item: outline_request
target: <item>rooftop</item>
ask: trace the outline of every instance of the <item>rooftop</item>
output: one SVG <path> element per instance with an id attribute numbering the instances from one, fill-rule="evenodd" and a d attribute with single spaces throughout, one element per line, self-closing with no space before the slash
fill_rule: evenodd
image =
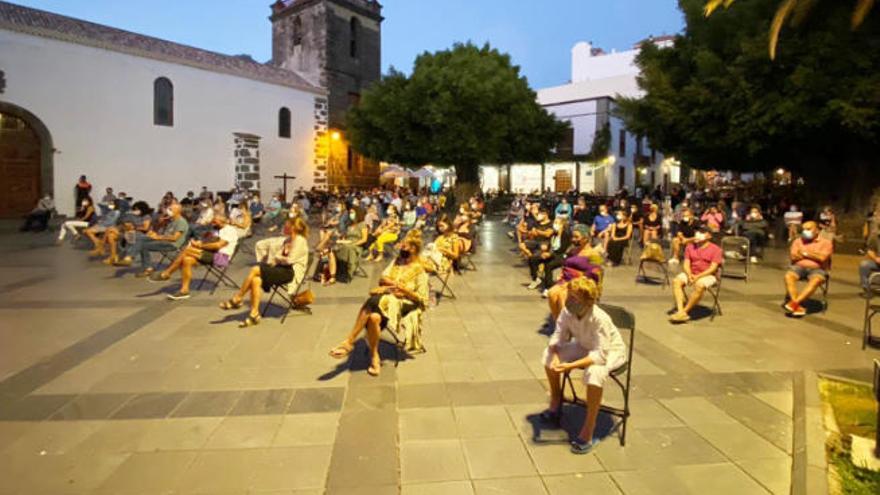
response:
<path id="1" fill-rule="evenodd" d="M 310 83 L 295 73 L 270 65 L 257 62 L 247 56 L 222 54 L 103 25 L 0 1 L 0 29 L 18 32 L 152 59 L 294 88 L 316 93 L 324 93 L 323 89 Z"/>

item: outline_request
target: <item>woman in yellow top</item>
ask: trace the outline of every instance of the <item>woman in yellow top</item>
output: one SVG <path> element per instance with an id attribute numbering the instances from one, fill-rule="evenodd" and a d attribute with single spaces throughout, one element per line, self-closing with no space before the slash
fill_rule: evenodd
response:
<path id="1" fill-rule="evenodd" d="M 370 247 L 371 254 L 366 261 L 381 261 L 384 257 L 384 248 L 386 244 L 397 242 L 400 229 L 400 223 L 396 209 L 393 205 L 389 205 L 386 217 L 373 233 L 375 240 Z"/>
<path id="2" fill-rule="evenodd" d="M 448 273 L 459 260 L 461 251 L 461 240 L 453 229 L 445 214 L 436 223 L 437 236 L 434 242 L 428 246 L 423 255 L 424 258 L 430 261 L 429 266 L 429 270 L 442 275 Z"/>
<path id="3" fill-rule="evenodd" d="M 422 247 L 421 232 L 411 231 L 400 244 L 398 257 L 383 273 L 378 287 L 370 291 L 370 296 L 362 306 L 351 331 L 347 338 L 330 352 L 331 356 L 338 359 L 346 358 L 351 352 L 362 331 L 366 328 L 366 335 L 371 357 L 371 363 L 367 371 L 371 376 L 378 376 L 381 370 L 381 361 L 378 350 L 381 329 L 386 328 L 396 333 L 407 345 L 407 350 L 423 351 L 420 340 L 420 317 L 428 302 L 428 277 L 420 260 L 420 254 Z"/>

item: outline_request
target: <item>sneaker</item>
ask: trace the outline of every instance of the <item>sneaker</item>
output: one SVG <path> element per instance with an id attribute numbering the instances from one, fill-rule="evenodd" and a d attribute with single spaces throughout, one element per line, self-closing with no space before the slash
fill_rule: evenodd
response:
<path id="1" fill-rule="evenodd" d="M 136 274 L 135 277 L 138 278 L 148 278 L 153 274 L 153 270 L 148 269 L 143 271 Z"/>
<path id="2" fill-rule="evenodd" d="M 148 277 L 148 281 L 152 283 L 162 283 L 167 281 L 171 278 L 169 277 L 165 278 L 161 272 L 156 272 L 158 273 L 154 273 Z"/>
<path id="3" fill-rule="evenodd" d="M 586 454 L 590 452 L 594 446 L 594 442 L 586 441 L 576 438 L 570 442 L 570 450 L 573 454 L 582 455 Z"/>
<path id="4" fill-rule="evenodd" d="M 793 316 L 798 317 L 802 317 L 806 315 L 807 313 L 806 309 L 802 306 L 798 305 L 796 309 L 790 314 Z"/>
<path id="5" fill-rule="evenodd" d="M 173 294 L 168 294 L 167 297 L 170 300 L 178 301 L 179 300 L 185 300 L 190 298 L 191 297 L 190 293 L 186 293 L 180 292 L 179 291 Z"/>
<path id="6" fill-rule="evenodd" d="M 792 314 L 800 308 L 799 304 L 793 301 L 789 300 L 784 304 L 784 308 L 787 313 Z"/>
<path id="7" fill-rule="evenodd" d="M 529 291 L 530 290 L 535 290 L 541 284 L 541 280 L 539 278 L 535 278 L 528 286 Z"/>
<path id="8" fill-rule="evenodd" d="M 547 299 L 549 295 L 549 290 L 545 289 L 546 290 L 543 290 L 541 294 L 542 298 Z"/>
<path id="9" fill-rule="evenodd" d="M 758 262 L 758 258 L 756 256 L 752 256 L 750 260 L 752 262 L 750 263 L 757 264 Z"/>

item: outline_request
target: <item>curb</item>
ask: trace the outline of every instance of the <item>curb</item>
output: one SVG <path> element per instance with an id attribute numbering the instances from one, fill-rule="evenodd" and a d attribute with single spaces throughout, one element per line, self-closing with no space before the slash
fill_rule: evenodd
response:
<path id="1" fill-rule="evenodd" d="M 829 494 L 828 477 L 828 470 L 826 455 L 826 444 L 828 437 L 825 427 L 825 416 L 818 386 L 818 374 L 812 371 L 804 371 L 804 395 L 805 409 L 804 413 L 806 466 L 806 488 L 805 493 L 811 495 L 825 495 Z"/>

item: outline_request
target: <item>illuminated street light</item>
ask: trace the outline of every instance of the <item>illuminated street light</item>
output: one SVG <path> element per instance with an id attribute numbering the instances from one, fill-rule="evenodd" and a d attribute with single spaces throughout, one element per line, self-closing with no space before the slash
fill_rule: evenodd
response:
<path id="1" fill-rule="evenodd" d="M 782 168 L 780 168 L 776 170 L 776 173 L 779 175 L 783 175 L 785 174 L 785 170 Z"/>
<path id="2" fill-rule="evenodd" d="M 341 139 L 341 135 L 338 131 L 335 131 L 331 132 L 331 139 L 334 141 L 338 141 Z"/>

